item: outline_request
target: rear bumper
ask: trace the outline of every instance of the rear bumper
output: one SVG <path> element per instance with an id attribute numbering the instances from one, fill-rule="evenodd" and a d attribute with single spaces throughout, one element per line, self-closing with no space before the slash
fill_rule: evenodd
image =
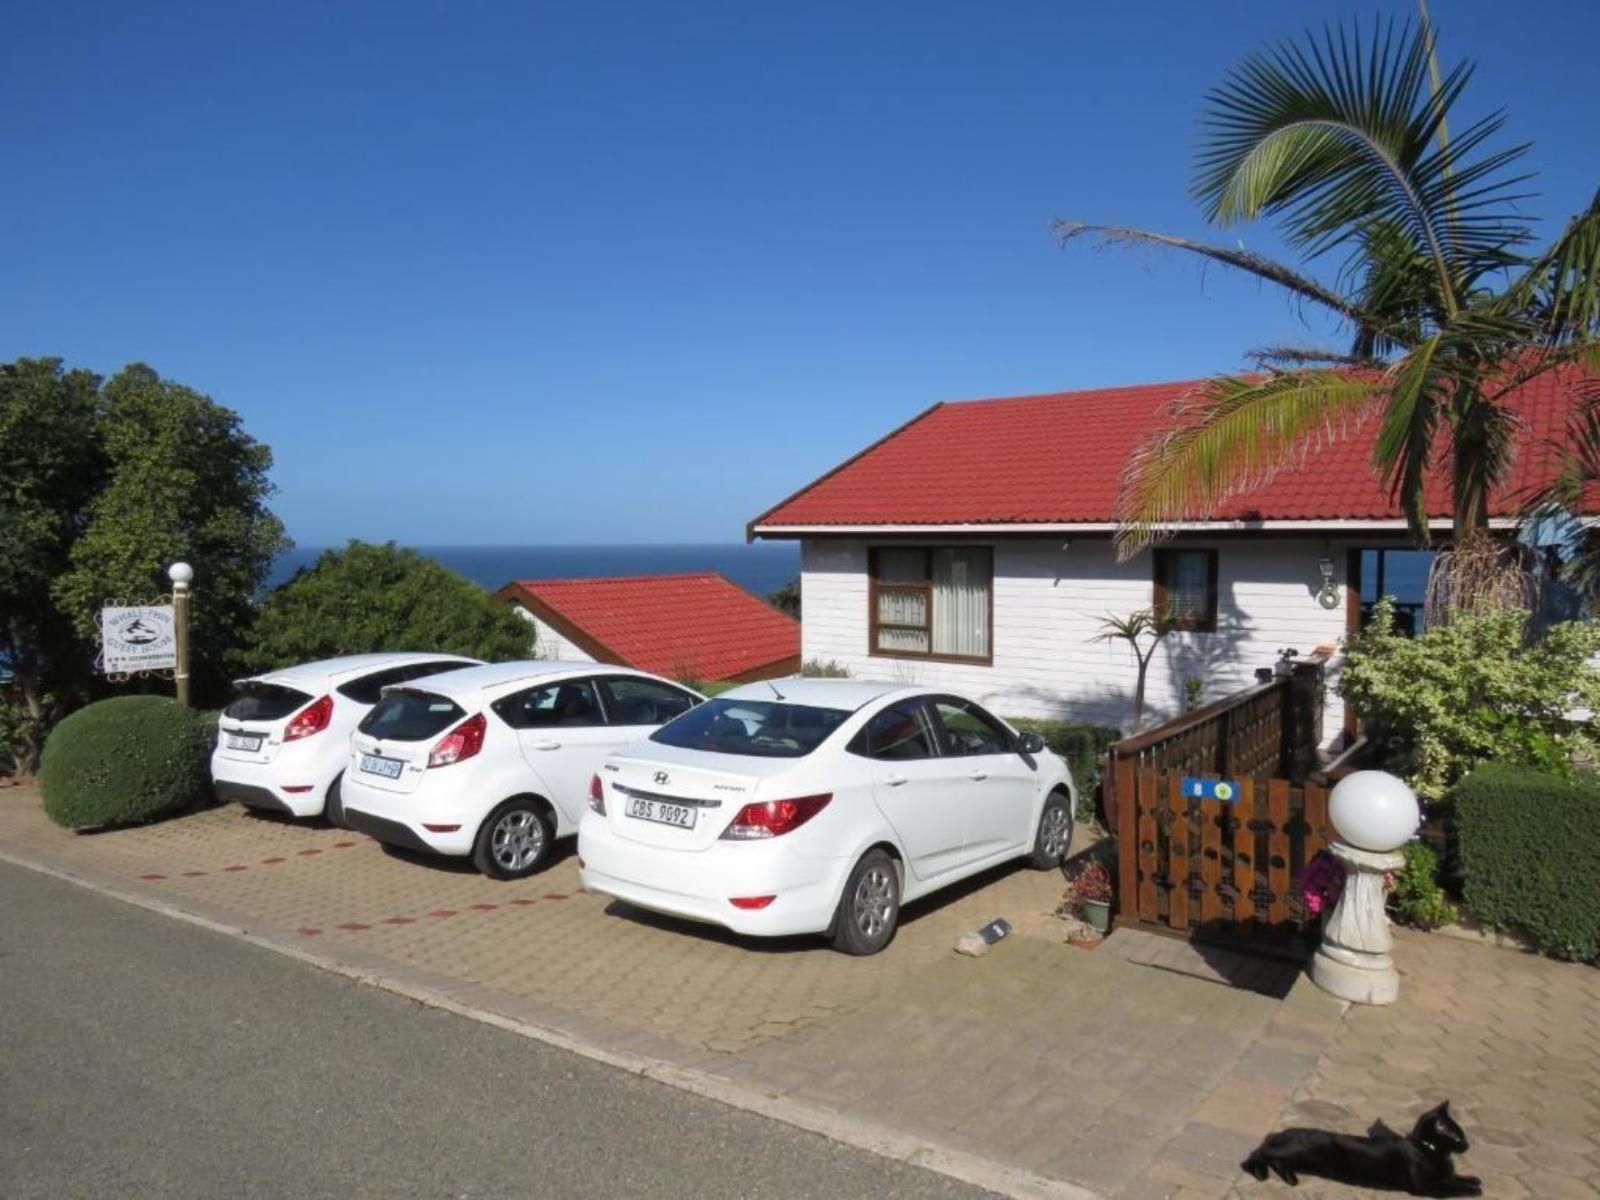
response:
<path id="1" fill-rule="evenodd" d="M 422 788 L 410 793 L 391 792 L 365 784 L 357 771 L 346 772 L 341 788 L 345 824 L 388 844 L 425 852 L 460 857 L 471 853 L 482 815 L 475 811 L 463 811 L 459 806 L 430 799 Z M 436 825 L 457 825 L 456 830 L 441 832 L 426 829 L 423 822 Z"/>
<path id="2" fill-rule="evenodd" d="M 211 758 L 211 771 L 215 795 L 223 802 L 236 801 L 249 807 L 296 817 L 312 817 L 323 815 L 327 790 L 338 773 L 337 769 L 330 771 L 324 764 L 297 762 L 299 756 L 280 753 L 272 762 L 256 763 L 226 757 L 214 751 Z M 285 790 L 285 785 L 310 789 L 291 793 Z"/>
<path id="3" fill-rule="evenodd" d="M 674 851 L 627 841 L 613 833 L 604 818 L 587 813 L 580 826 L 578 850 L 584 887 L 644 909 L 719 926 L 751 937 L 822 933 L 830 926 L 850 863 L 846 860 L 812 859 L 793 854 L 776 839 L 769 842 L 718 843 L 701 851 Z M 774 895 L 771 903 L 763 909 L 739 909 L 730 902 L 732 897 Z"/>

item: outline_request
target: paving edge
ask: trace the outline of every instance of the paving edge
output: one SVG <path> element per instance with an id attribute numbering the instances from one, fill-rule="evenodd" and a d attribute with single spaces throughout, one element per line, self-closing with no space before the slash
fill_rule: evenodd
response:
<path id="1" fill-rule="evenodd" d="M 165 900 L 92 879 L 0 848 L 0 861 L 81 887 L 91 892 L 263 948 L 336 975 L 522 1036 L 681 1091 L 798 1128 L 850 1147 L 936 1173 L 1019 1200 L 1104 1200 L 1089 1189 L 945 1146 L 887 1127 L 865 1123 L 824 1106 L 791 1098 L 769 1095 L 713 1074 L 625 1050 L 613 1049 L 571 1033 L 462 1002 L 437 988 L 407 977 L 410 969 L 397 965 L 383 972 L 342 960 L 338 955 L 313 952 L 275 937 L 197 913 Z"/>

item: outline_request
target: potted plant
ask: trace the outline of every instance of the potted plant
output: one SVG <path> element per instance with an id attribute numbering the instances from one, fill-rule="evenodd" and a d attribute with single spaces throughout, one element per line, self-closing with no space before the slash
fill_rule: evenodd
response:
<path id="1" fill-rule="evenodd" d="M 1070 898 L 1082 912 L 1083 918 L 1101 935 L 1109 932 L 1113 886 L 1110 873 L 1104 863 L 1091 857 L 1077 865 L 1069 878 L 1068 893 Z"/>

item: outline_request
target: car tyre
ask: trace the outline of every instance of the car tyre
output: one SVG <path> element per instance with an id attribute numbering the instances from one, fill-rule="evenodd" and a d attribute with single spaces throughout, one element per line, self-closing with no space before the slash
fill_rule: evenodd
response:
<path id="1" fill-rule="evenodd" d="M 347 828 L 342 801 L 342 781 L 344 772 L 341 771 L 329 785 L 325 797 L 324 819 L 331 825 L 337 828 Z"/>
<path id="2" fill-rule="evenodd" d="M 541 804 L 532 798 L 519 797 L 505 801 L 494 809 L 481 825 L 474 844 L 472 861 L 481 874 L 497 880 L 513 880 L 527 877 L 544 868 L 550 859 L 555 833 L 552 822 Z"/>
<path id="3" fill-rule="evenodd" d="M 895 936 L 899 916 L 900 890 L 898 870 L 892 856 L 881 850 L 871 850 L 859 860 L 848 877 L 835 914 L 831 935 L 833 948 L 843 953 L 856 956 L 869 956 L 884 950 Z"/>
<path id="4" fill-rule="evenodd" d="M 1036 871 L 1058 868 L 1070 849 L 1073 832 L 1072 800 L 1065 791 L 1055 790 L 1047 797 L 1036 833 L 1030 864 Z"/>

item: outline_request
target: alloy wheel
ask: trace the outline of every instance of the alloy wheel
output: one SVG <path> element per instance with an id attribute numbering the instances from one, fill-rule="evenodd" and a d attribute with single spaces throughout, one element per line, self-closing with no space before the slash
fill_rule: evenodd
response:
<path id="1" fill-rule="evenodd" d="M 881 936 L 892 920 L 895 903 L 893 881 L 887 868 L 874 866 L 863 874 L 857 884 L 853 899 L 852 909 L 856 926 L 867 939 L 875 940 Z"/>
<path id="2" fill-rule="evenodd" d="M 534 813 L 524 809 L 515 809 L 504 814 L 493 828 L 491 835 L 491 851 L 497 864 L 508 872 L 525 870 L 537 861 L 544 849 L 546 835 L 544 826 Z"/>
<path id="3" fill-rule="evenodd" d="M 1069 835 L 1070 821 L 1067 809 L 1062 805 L 1053 805 L 1046 808 L 1042 818 L 1040 834 L 1040 845 L 1046 856 L 1052 859 L 1058 859 L 1064 854 Z"/>

